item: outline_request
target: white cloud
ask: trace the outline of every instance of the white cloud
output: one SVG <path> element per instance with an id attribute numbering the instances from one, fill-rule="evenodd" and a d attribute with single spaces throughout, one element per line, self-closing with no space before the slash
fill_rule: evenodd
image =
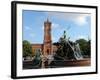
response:
<path id="1" fill-rule="evenodd" d="M 53 36 L 52 35 L 52 40 L 55 41 L 57 39 Z"/>
<path id="2" fill-rule="evenodd" d="M 42 26 L 42 30 L 44 30 L 44 26 Z"/>
<path id="3" fill-rule="evenodd" d="M 72 21 L 78 25 L 81 26 L 87 23 L 86 19 L 88 15 L 89 16 L 91 15 L 87 13 L 88 14 L 84 13 L 74 13 L 70 12 L 66 13 L 68 12 L 64 13 L 52 12 L 48 12 L 46 13 L 50 16 L 48 17 L 55 17 L 59 19 L 69 20 Z"/>
<path id="4" fill-rule="evenodd" d="M 35 38 L 35 34 L 31 33 L 28 35 L 33 38 L 34 36 Z"/>
<path id="5" fill-rule="evenodd" d="M 52 28 L 59 28 L 60 26 L 60 25 L 56 23 L 52 23 Z"/>
<path id="6" fill-rule="evenodd" d="M 87 23 L 86 18 L 86 16 L 81 16 L 77 17 L 75 21 L 74 21 L 77 25 L 81 26 L 86 24 Z"/>
<path id="7" fill-rule="evenodd" d="M 28 26 L 25 26 L 25 30 L 30 30 L 32 29 Z"/>

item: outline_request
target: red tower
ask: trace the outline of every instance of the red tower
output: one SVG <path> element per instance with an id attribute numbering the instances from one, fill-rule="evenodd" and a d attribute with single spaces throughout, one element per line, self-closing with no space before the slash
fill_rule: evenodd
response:
<path id="1" fill-rule="evenodd" d="M 44 22 L 44 39 L 43 48 L 43 52 L 46 56 L 47 55 L 52 53 L 52 45 L 51 32 L 51 22 L 49 22 L 48 18 L 47 21 Z"/>

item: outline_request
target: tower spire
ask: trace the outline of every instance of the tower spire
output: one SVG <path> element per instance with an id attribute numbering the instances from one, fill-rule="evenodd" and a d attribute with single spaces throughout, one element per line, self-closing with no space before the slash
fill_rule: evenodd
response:
<path id="1" fill-rule="evenodd" d="M 48 18 L 47 19 L 44 23 L 44 40 L 43 53 L 46 54 L 51 54 L 52 52 L 52 46 L 51 33 L 51 23 Z"/>
<path id="2" fill-rule="evenodd" d="M 47 18 L 47 22 L 49 22 L 48 16 Z"/>

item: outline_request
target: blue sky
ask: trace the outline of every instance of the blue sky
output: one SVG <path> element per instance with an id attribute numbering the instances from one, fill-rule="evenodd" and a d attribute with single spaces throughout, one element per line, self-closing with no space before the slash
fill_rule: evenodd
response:
<path id="1" fill-rule="evenodd" d="M 32 43 L 43 43 L 44 33 L 44 29 L 43 31 L 44 25 L 44 21 L 48 20 L 46 19 L 48 18 L 51 23 L 52 21 L 52 41 L 56 43 L 63 34 L 64 29 L 67 33 L 67 37 L 70 37 L 70 40 L 73 41 L 77 40 L 78 39 L 83 38 L 87 40 L 89 40 L 87 39 L 92 37 L 90 37 L 91 35 L 91 14 L 81 13 L 75 13 L 65 12 L 67 13 L 61 12 L 51 12 L 41 11 L 27 10 L 23 10 L 22 18 L 23 24 L 22 22 L 23 26 L 23 40 L 27 40 L 31 42 Z"/>

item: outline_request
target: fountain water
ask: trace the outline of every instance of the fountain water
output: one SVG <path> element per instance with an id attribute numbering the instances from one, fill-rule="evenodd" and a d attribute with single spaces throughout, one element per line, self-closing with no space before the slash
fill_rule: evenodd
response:
<path id="1" fill-rule="evenodd" d="M 74 54 L 77 60 L 79 60 L 83 59 L 83 57 L 78 43 L 75 45 L 75 47 Z"/>
<path id="2" fill-rule="evenodd" d="M 74 57 L 78 60 L 84 59 L 83 58 L 83 56 L 82 56 L 80 48 L 78 43 L 76 43 L 73 47 L 69 42 L 69 40 L 67 40 L 68 45 L 70 46 L 73 51 L 74 55 Z"/>
<path id="3" fill-rule="evenodd" d="M 80 47 L 78 43 L 74 43 L 76 44 L 73 46 L 71 45 L 69 41 L 69 37 L 67 36 L 66 38 L 66 31 L 64 31 L 63 37 L 68 44 L 71 48 L 74 54 L 74 56 L 76 60 L 80 60 L 84 58 L 83 57 L 81 53 Z"/>

